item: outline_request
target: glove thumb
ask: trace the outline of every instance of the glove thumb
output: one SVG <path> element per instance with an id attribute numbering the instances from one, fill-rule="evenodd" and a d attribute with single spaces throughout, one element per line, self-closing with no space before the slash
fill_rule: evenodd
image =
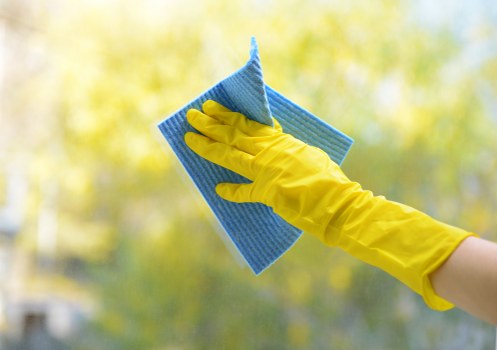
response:
<path id="1" fill-rule="evenodd" d="M 251 200 L 252 184 L 245 184 L 225 183 L 221 183 L 216 186 L 216 193 L 221 197 L 226 200 L 233 202 L 239 203 L 250 202 L 254 202 L 254 200 Z"/>

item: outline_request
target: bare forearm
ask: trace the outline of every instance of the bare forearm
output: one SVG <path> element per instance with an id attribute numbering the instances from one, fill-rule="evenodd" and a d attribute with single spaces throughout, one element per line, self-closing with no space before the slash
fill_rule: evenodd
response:
<path id="1" fill-rule="evenodd" d="M 431 281 L 436 292 L 442 297 L 448 300 L 460 308 L 478 318 L 497 325 L 497 244 L 492 242 L 474 237 L 469 237 L 461 243 L 458 247 L 442 266 L 431 275 Z"/>

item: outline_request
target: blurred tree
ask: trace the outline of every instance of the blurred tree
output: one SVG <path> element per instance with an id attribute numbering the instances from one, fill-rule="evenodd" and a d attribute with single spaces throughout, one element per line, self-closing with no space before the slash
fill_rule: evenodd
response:
<path id="1" fill-rule="evenodd" d="M 50 180 L 57 184 L 58 237 L 57 258 L 62 267 L 98 296 L 99 310 L 82 338 L 74 340 L 79 348 L 151 349 L 174 348 L 189 349 L 252 348 L 319 349 L 443 348 L 463 322 L 476 335 L 465 337 L 465 344 L 490 344 L 492 330 L 456 311 L 441 315 L 428 311 L 419 299 L 387 275 L 322 245 L 306 236 L 280 261 L 258 278 L 239 268 L 214 234 L 211 214 L 199 196 L 184 194 L 190 188 L 182 182 L 185 176 L 174 172 L 179 166 L 154 129 L 161 116 L 172 112 L 245 62 L 250 34 L 258 37 L 267 83 L 355 138 L 356 143 L 343 167 L 349 176 L 375 192 L 409 204 L 451 223 L 497 239 L 497 223 L 493 220 L 497 207 L 494 186 L 497 167 L 495 151 L 495 83 L 497 76 L 496 54 L 471 67 L 466 60 L 466 46 L 451 28 L 425 28 L 411 12 L 414 2 L 386 0 L 371 4 L 355 0 L 340 3 L 235 1 L 134 2 L 47 2 L 44 30 L 38 41 L 45 49 L 45 73 L 25 94 L 43 89 L 42 99 L 53 111 L 36 142 L 37 161 L 31 165 L 34 185 Z M 479 35 L 487 41 L 496 33 L 496 23 L 488 23 Z M 78 274 L 67 267 L 78 260 Z M 26 241 L 33 236 L 34 227 L 26 232 Z M 34 195 L 34 204 L 42 200 Z"/>

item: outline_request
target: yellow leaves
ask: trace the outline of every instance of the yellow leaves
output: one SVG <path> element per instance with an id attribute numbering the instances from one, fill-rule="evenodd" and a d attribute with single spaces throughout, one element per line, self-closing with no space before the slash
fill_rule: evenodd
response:
<path id="1" fill-rule="evenodd" d="M 128 267 L 113 267 L 104 280 L 110 280 L 107 300 L 119 306 L 101 316 L 101 321 L 116 340 L 130 336 L 123 332 L 129 324 L 147 327 L 142 336 L 159 345 L 158 333 L 182 333 L 182 341 L 193 337 L 203 349 L 207 338 L 235 347 L 258 348 L 253 344 L 264 344 L 268 348 L 311 348 L 324 343 L 330 323 L 341 328 L 346 315 L 360 331 L 364 321 L 352 318 L 350 300 L 364 300 L 361 288 L 353 288 L 353 278 L 359 271 L 352 261 L 325 247 L 305 246 L 305 236 L 280 263 L 255 279 L 247 269 L 243 273 L 203 219 L 212 219 L 211 210 L 198 210 L 197 196 L 187 194 L 171 170 L 172 154 L 154 125 L 242 64 L 247 59 L 249 36 L 257 35 L 267 83 L 356 139 L 356 143 L 344 165 L 349 173 L 356 173 L 360 182 L 412 202 L 444 207 L 438 212 L 445 218 L 461 217 L 467 229 L 484 232 L 496 232 L 494 216 L 495 198 L 492 191 L 471 191 L 460 182 L 459 169 L 479 174 L 480 188 L 490 189 L 495 183 L 495 155 L 489 150 L 486 157 L 479 157 L 476 149 L 494 145 L 487 115 L 474 116 L 478 106 L 476 80 L 485 81 L 493 101 L 497 67 L 489 57 L 484 69 L 474 74 L 456 59 L 459 47 L 448 34 L 420 30 L 411 20 L 403 1 L 380 1 L 371 5 L 361 1 L 324 2 L 226 1 L 80 1 L 62 2 L 50 13 L 44 38 L 47 67 L 42 79 L 17 98 L 46 112 L 33 114 L 46 136 L 45 147 L 34 149 L 30 172 L 33 179 L 27 230 L 35 231 L 41 202 L 40 184 L 52 181 L 60 188 L 54 204 L 59 221 L 57 255 L 100 262 L 116 247 L 117 237 L 131 236 L 128 250 L 121 258 Z M 371 319 L 388 319 L 383 307 L 380 315 L 358 302 L 357 308 Z M 206 330 L 226 330 L 200 333 L 197 326 L 205 321 Z M 474 36 L 491 38 L 489 29 Z M 45 115 L 54 115 L 52 123 L 45 123 Z M 269 343 L 250 343 L 255 337 Z M 115 273 L 122 273 L 117 283 L 112 278 Z M 281 323 L 275 338 L 274 323 Z M 453 62 L 450 70 L 444 69 L 446 62 Z M 38 128 L 28 134 L 39 137 Z M 245 329 L 257 329 L 257 337 Z M 240 314 L 231 311 L 240 305 Z"/>
<path id="2" fill-rule="evenodd" d="M 62 256 L 77 257 L 81 259 L 92 261 L 105 261 L 109 253 L 114 246 L 115 234 L 115 229 L 111 227 L 108 223 L 101 222 L 83 221 L 76 220 L 69 216 L 61 214 L 59 217 L 59 232 L 57 240 L 57 248 Z"/>
<path id="3" fill-rule="evenodd" d="M 8 181 L 6 172 L 0 171 L 0 208 L 6 205 L 7 199 L 7 193 L 8 189 L 7 187 Z"/>
<path id="4" fill-rule="evenodd" d="M 291 321 L 287 329 L 288 336 L 289 342 L 293 347 L 300 348 L 305 348 L 309 345 L 310 329 L 310 325 L 306 322 L 300 321 Z"/>
<path id="5" fill-rule="evenodd" d="M 120 313 L 113 311 L 105 311 L 100 314 L 100 320 L 105 326 L 106 331 L 114 335 L 122 334 L 125 330 L 125 321 Z"/>
<path id="6" fill-rule="evenodd" d="M 61 179 L 63 182 L 64 191 L 69 194 L 74 198 L 81 200 L 92 192 L 93 188 L 91 169 L 86 169 L 82 166 L 73 166 L 71 167 L 67 167 L 64 173 L 64 177 Z"/>
<path id="7" fill-rule="evenodd" d="M 350 288 L 352 280 L 352 271 L 351 267 L 346 264 L 341 263 L 330 267 L 328 277 L 328 281 L 331 288 L 339 293 L 344 293 Z"/>
<path id="8" fill-rule="evenodd" d="M 303 304 L 309 301 L 309 299 L 313 292 L 312 290 L 313 286 L 311 276 L 309 272 L 305 269 L 300 269 L 293 272 L 291 277 L 287 281 L 287 286 L 290 298 L 297 304 Z"/>

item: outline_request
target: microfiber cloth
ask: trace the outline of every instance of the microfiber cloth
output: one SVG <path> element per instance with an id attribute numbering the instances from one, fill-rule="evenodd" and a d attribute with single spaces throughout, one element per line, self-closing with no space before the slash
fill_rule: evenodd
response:
<path id="1" fill-rule="evenodd" d="M 185 132 L 194 131 L 186 120 L 186 112 L 192 108 L 201 110 L 202 103 L 209 99 L 214 100 L 234 111 L 239 112 L 251 119 L 272 126 L 272 115 L 279 121 L 284 131 L 309 144 L 323 149 L 336 163 L 341 164 L 352 144 L 352 139 L 294 103 L 264 83 L 257 42 L 252 37 L 250 58 L 246 65 L 202 94 L 191 102 L 161 122 L 158 127 L 214 213 L 223 228 L 254 273 L 258 274 L 272 264 L 296 242 L 302 232 L 282 219 L 269 207 L 259 203 L 233 203 L 222 199 L 215 192 L 215 186 L 220 182 L 243 183 L 249 182 L 246 178 L 208 161 L 197 155 L 186 146 L 184 139 Z"/>

